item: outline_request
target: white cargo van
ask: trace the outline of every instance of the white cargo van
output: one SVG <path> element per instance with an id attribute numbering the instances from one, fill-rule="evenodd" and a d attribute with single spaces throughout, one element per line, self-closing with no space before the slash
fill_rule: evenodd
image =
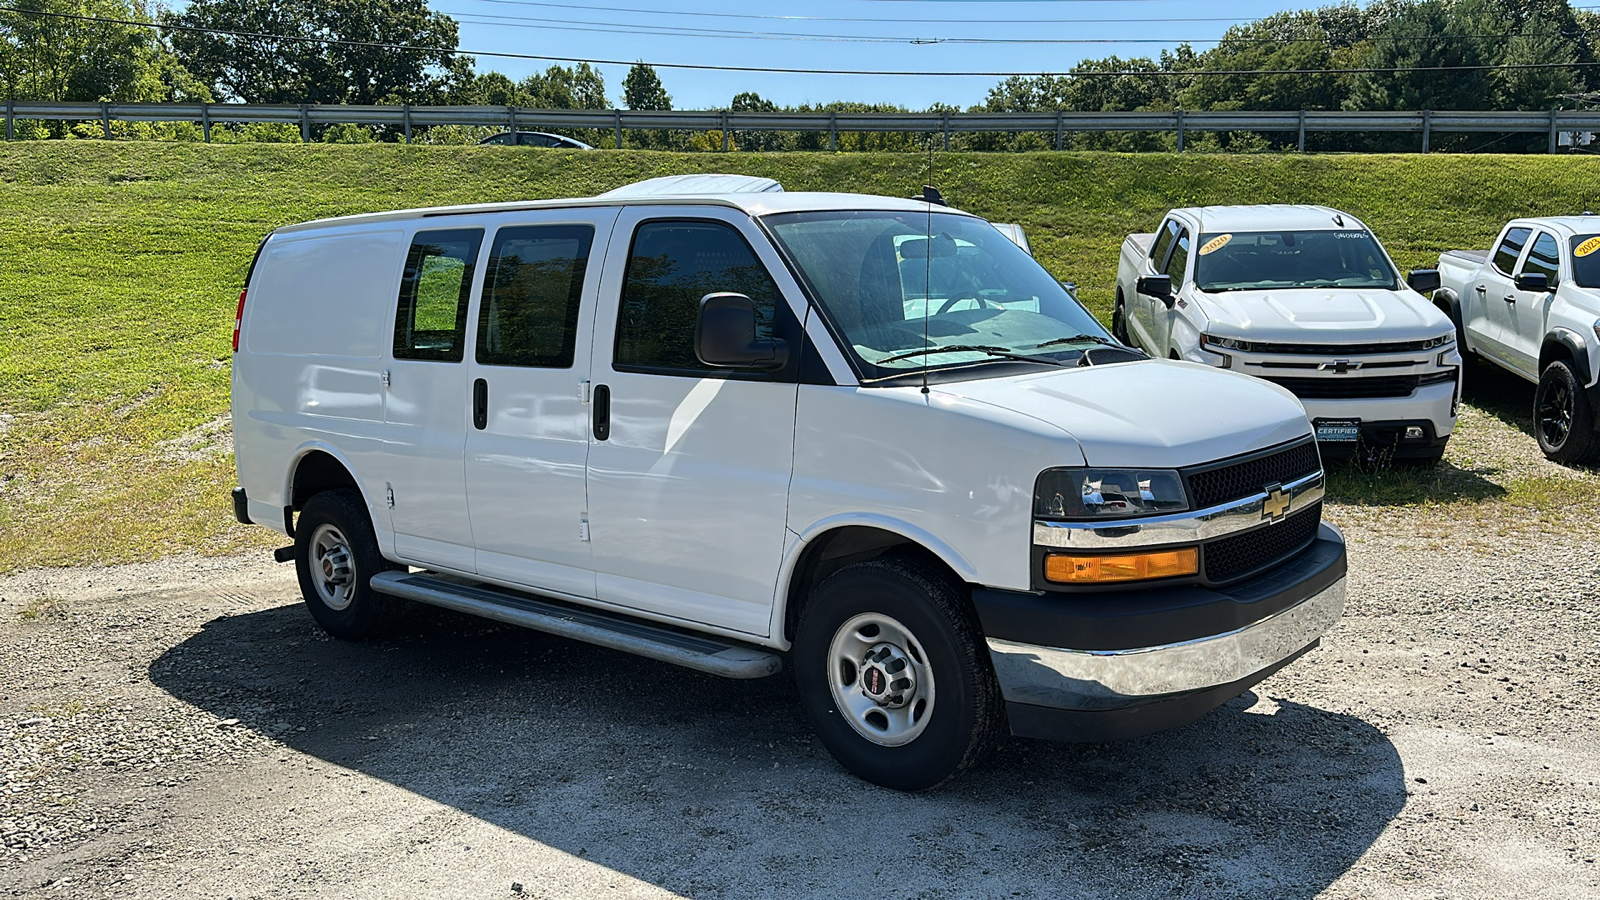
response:
<path id="1" fill-rule="evenodd" d="M 737 678 L 772 675 L 789 659 L 809 718 L 829 751 L 861 778 L 900 789 L 926 789 L 969 767 L 1002 732 L 1086 741 L 1144 733 L 1192 721 L 1308 651 L 1340 616 L 1345 600 L 1345 544 L 1320 516 L 1324 477 L 1308 420 L 1287 390 L 1206 366 L 1152 359 L 1120 345 L 1027 253 L 979 218 L 925 202 L 862 195 L 766 192 L 664 195 L 646 190 L 623 196 L 376 213 L 280 228 L 264 241 L 240 299 L 233 376 L 237 517 L 287 533 L 310 614 L 331 634 L 356 640 L 381 632 L 403 600 L 431 603 Z"/>

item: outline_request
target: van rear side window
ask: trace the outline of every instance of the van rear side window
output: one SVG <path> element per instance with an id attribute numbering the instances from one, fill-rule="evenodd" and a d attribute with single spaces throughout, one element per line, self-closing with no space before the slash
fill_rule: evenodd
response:
<path id="1" fill-rule="evenodd" d="M 462 360 L 468 304 L 475 265 L 483 235 L 482 228 L 417 232 L 407 257 L 400 290 L 394 337 L 394 356 L 398 359 L 458 362 Z"/>
<path id="2" fill-rule="evenodd" d="M 580 300 L 594 234 L 592 225 L 550 225 L 503 228 L 497 232 L 491 249 L 479 318 L 475 358 L 480 364 L 556 368 L 569 368 L 573 365 Z"/>

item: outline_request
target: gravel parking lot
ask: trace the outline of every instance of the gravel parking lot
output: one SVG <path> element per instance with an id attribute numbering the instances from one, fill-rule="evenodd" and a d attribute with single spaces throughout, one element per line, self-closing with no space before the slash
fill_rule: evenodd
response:
<path id="1" fill-rule="evenodd" d="M 1600 549 L 1579 529 L 1517 527 L 1462 507 L 1384 507 L 1351 501 L 1328 507 L 1351 541 L 1351 606 L 1321 648 L 1195 726 L 1107 746 L 1011 741 L 983 767 L 938 793 L 902 796 L 845 775 L 803 725 L 788 676 L 736 683 L 546 636 L 425 610 L 400 638 L 360 646 L 327 640 L 299 606 L 291 569 L 260 558 L 174 559 L 121 568 L 33 570 L 0 581 L 0 894 L 47 897 L 645 896 L 1096 897 L 1600 897 L 1600 586 Z M 1512 418 L 1473 411 L 1464 422 L 1453 478 L 1496 480 L 1538 453 Z M 1561 475 L 1586 486 L 1594 474 Z"/>

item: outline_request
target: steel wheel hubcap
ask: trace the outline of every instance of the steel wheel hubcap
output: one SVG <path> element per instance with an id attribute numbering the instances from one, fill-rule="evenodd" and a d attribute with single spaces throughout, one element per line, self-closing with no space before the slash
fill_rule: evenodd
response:
<path id="1" fill-rule="evenodd" d="M 924 731 L 933 711 L 935 684 L 927 655 L 917 638 L 897 620 L 881 614 L 871 613 L 851 617 L 836 632 L 830 644 L 828 658 L 829 687 L 837 710 L 856 732 L 872 742 L 886 746 L 900 746 L 915 740 Z"/>
<path id="2" fill-rule="evenodd" d="M 320 599 L 329 608 L 337 611 L 347 608 L 352 601 L 357 579 L 353 555 L 346 537 L 332 524 L 323 524 L 314 532 L 311 542 L 311 566 L 313 580 Z"/>

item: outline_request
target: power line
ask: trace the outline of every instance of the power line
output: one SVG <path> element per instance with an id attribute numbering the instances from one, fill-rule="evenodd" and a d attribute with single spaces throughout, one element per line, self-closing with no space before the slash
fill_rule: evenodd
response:
<path id="1" fill-rule="evenodd" d="M 993 71 L 951 72 L 891 70 L 812 69 L 620 60 L 473 50 L 254 32 L 167 23 L 163 24 L 0 6 L 0 11 L 95 23 L 263 40 L 412 52 L 619 66 L 647 65 L 653 68 L 774 74 L 910 77 L 1111 77 L 1134 76 L 1163 77 L 1301 75 L 1388 74 L 1407 72 L 1454 72 L 1597 67 L 1600 63 L 1542 63 L 1454 66 L 1368 67 L 1333 69 L 1223 70 L 1125 70 L 1085 72 Z"/>
<path id="2" fill-rule="evenodd" d="M 965 45 L 1014 45 L 1033 44 L 1056 45 L 1165 44 L 1255 44 L 1342 43 L 1337 39 L 1326 35 L 1292 38 L 1286 37 L 1154 38 L 1029 38 L 938 37 L 822 34 L 798 32 L 771 32 L 707 28 L 694 26 L 645 25 L 538 17 L 461 13 L 453 13 L 465 23 L 546 30 L 720 39 L 882 43 L 919 45 L 942 44 Z M 1396 42 L 1478 39 L 1504 39 L 1506 34 L 1398 35 L 1368 37 L 1364 41 Z M 1524 37 L 1577 37 L 1558 31 L 1518 34 Z"/>
<path id="3" fill-rule="evenodd" d="M 469 0 L 475 2 L 515 6 L 580 10 L 586 12 L 614 12 L 663 16 L 801 22 L 834 22 L 912 24 L 980 24 L 1003 25 L 1078 24 L 1106 23 L 1119 24 L 1159 22 L 1240 22 L 1239 17 L 1135 18 L 1060 18 L 1016 20 L 958 18 L 908 19 L 904 17 L 797 16 L 750 13 L 725 13 L 698 11 L 677 11 L 654 9 L 545 2 L 537 0 Z"/>

